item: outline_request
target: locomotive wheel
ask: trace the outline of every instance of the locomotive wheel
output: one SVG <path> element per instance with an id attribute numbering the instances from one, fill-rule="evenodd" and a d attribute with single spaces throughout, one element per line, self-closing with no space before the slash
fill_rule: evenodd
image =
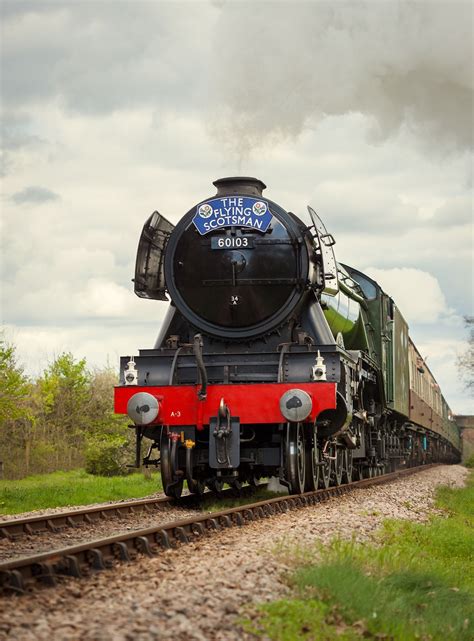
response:
<path id="1" fill-rule="evenodd" d="M 200 496 L 204 493 L 205 489 L 205 482 L 201 479 L 197 478 L 196 470 L 194 466 L 195 454 L 195 450 L 186 450 L 186 479 L 189 492 L 196 495 Z M 188 465 L 190 469 L 190 476 L 188 473 Z"/>
<path id="2" fill-rule="evenodd" d="M 203 481 L 194 479 L 193 482 L 187 481 L 188 488 L 190 493 L 195 494 L 200 496 L 204 493 L 205 489 L 205 484 Z"/>
<path id="3" fill-rule="evenodd" d="M 288 423 L 286 430 L 286 468 L 285 473 L 286 479 L 289 484 L 289 494 L 299 494 L 304 492 L 306 459 L 305 448 L 305 442 L 303 425 L 300 423 Z"/>
<path id="4" fill-rule="evenodd" d="M 337 486 L 341 485 L 342 481 L 343 470 L 344 462 L 344 452 L 341 448 L 334 444 L 331 448 L 331 456 L 334 457 L 331 461 L 331 484 Z"/>
<path id="5" fill-rule="evenodd" d="M 218 496 L 220 496 L 221 493 L 223 488 L 224 483 L 221 479 L 213 478 L 208 482 L 208 486 L 210 490 Z"/>
<path id="6" fill-rule="evenodd" d="M 346 449 L 344 452 L 344 465 L 342 477 L 342 483 L 351 483 L 353 475 L 353 455 L 352 450 Z"/>
<path id="7" fill-rule="evenodd" d="M 367 478 L 371 478 L 375 475 L 373 473 L 374 469 L 372 465 L 366 465 L 366 466 L 362 468 L 362 476 L 365 480 Z"/>
<path id="8" fill-rule="evenodd" d="M 183 480 L 182 479 L 178 481 L 177 481 L 171 485 L 166 486 L 165 489 L 165 494 L 170 497 L 175 498 L 177 499 L 181 497 L 183 488 Z"/>
<path id="9" fill-rule="evenodd" d="M 354 481 L 358 481 L 362 479 L 363 477 L 360 465 L 356 464 L 355 466 L 353 463 L 352 472 L 352 480 Z"/>
<path id="10" fill-rule="evenodd" d="M 259 477 L 253 473 L 249 476 L 248 481 L 249 486 L 254 487 L 252 488 L 257 488 L 259 484 Z"/>
<path id="11" fill-rule="evenodd" d="M 242 487 L 242 482 L 237 477 L 229 482 L 230 487 L 232 488 L 233 492 L 236 496 L 240 496 L 240 494 Z"/>
<path id="12" fill-rule="evenodd" d="M 163 487 L 166 495 L 173 498 L 178 498 L 181 496 L 183 487 L 183 479 L 175 478 L 172 473 L 171 456 L 171 447 L 170 440 L 167 435 L 168 434 L 162 433 L 160 444 L 161 474 Z"/>
<path id="13" fill-rule="evenodd" d="M 314 491 L 318 489 L 319 485 L 320 454 L 318 448 L 316 432 L 316 428 L 314 425 L 313 430 L 313 434 L 306 444 L 305 491 Z"/>
<path id="14" fill-rule="evenodd" d="M 331 465 L 331 461 L 324 457 L 320 448 L 318 448 L 319 460 L 320 465 L 319 468 L 319 486 L 321 489 L 325 489 L 329 488 L 330 483 Z"/>

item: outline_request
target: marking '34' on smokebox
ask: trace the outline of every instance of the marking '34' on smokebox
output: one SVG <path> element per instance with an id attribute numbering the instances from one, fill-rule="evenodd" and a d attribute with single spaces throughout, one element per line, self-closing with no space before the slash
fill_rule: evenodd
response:
<path id="1" fill-rule="evenodd" d="M 272 215 L 267 202 L 261 199 L 237 196 L 235 197 L 230 196 L 212 199 L 198 205 L 196 209 L 196 213 L 193 219 L 193 223 L 201 235 L 220 229 L 228 227 L 245 227 L 252 228 L 263 233 L 267 231 L 272 219 Z"/>

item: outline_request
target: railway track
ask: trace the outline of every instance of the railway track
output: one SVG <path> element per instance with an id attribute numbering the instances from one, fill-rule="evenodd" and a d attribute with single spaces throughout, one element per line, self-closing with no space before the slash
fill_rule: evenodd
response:
<path id="1" fill-rule="evenodd" d="M 56 532 L 69 528 L 74 528 L 84 524 L 92 525 L 103 519 L 122 518 L 142 512 L 152 513 L 158 509 L 172 505 L 176 507 L 192 507 L 200 504 L 208 497 L 217 496 L 209 491 L 200 496 L 189 494 L 176 499 L 165 496 L 143 499 L 136 499 L 98 506 L 92 506 L 50 514 L 33 516 L 23 518 L 0 521 L 0 539 L 16 540 L 24 536 L 44 533 L 45 531 Z M 229 488 L 219 493 L 219 497 L 228 497 L 235 496 L 235 491 Z M 247 486 L 240 491 L 243 496 L 250 495 L 255 488 Z M 267 484 L 260 484 L 259 488 L 265 487 Z"/>
<path id="2" fill-rule="evenodd" d="M 55 532 L 68 527 L 76 527 L 82 524 L 93 524 L 102 519 L 119 517 L 145 511 L 152 511 L 172 502 L 169 497 L 160 497 L 152 499 L 132 500 L 100 506 L 95 506 L 61 512 L 53 514 L 41 515 L 5 521 L 0 521 L 0 538 L 15 539 L 25 535 L 31 535 L 47 531 Z"/>
<path id="3" fill-rule="evenodd" d="M 292 510 L 317 504 L 336 496 L 340 496 L 357 489 L 387 483 L 408 475 L 432 468 L 434 464 L 399 471 L 380 476 L 299 495 L 285 495 L 208 514 L 194 516 L 190 518 L 95 540 L 85 543 L 0 563 L 0 591 L 4 593 L 25 593 L 36 585 L 54 586 L 65 577 L 82 577 L 110 568 L 117 562 L 129 562 L 142 553 L 151 557 L 165 549 L 175 548 L 181 544 L 196 540 L 217 531 L 234 526 L 242 526 L 257 519 L 269 517 Z"/>

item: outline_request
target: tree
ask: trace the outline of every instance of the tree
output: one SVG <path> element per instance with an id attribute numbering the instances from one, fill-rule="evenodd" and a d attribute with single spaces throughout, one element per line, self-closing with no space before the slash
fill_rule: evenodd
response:
<path id="1" fill-rule="evenodd" d="M 117 372 L 109 368 L 97 370 L 92 374 L 91 389 L 87 413 L 90 418 L 85 455 L 85 466 L 87 471 L 93 474 L 108 475 L 128 474 L 129 470 L 127 466 L 134 458 L 134 453 L 130 443 L 130 431 L 128 427 L 129 422 L 128 418 L 114 413 L 113 390 L 118 381 Z"/>
<path id="2" fill-rule="evenodd" d="M 28 474 L 30 466 L 31 445 L 35 424 L 35 419 L 30 405 L 32 385 L 22 368 L 18 365 L 14 346 L 7 343 L 2 335 L 0 339 L 0 458 L 5 468 L 6 475 L 10 476 L 14 470 L 17 461 L 18 467 Z"/>
<path id="3" fill-rule="evenodd" d="M 24 412 L 24 402 L 29 392 L 30 387 L 30 383 L 28 379 L 24 374 L 23 369 L 17 364 L 15 351 L 15 347 L 6 343 L 2 336 L 0 339 L 0 422 L 2 423 L 6 420 L 14 420 L 21 417 Z"/>
<path id="4" fill-rule="evenodd" d="M 458 356 L 459 375 L 467 391 L 474 392 L 474 316 L 464 316 L 465 325 L 469 332 L 467 344 L 465 352 Z"/>
<path id="5" fill-rule="evenodd" d="M 87 369 L 85 359 L 76 360 L 70 352 L 60 354 L 44 371 L 36 384 L 36 411 L 41 429 L 41 435 L 43 440 L 48 446 L 54 459 L 55 469 L 67 469 L 76 465 L 80 465 L 83 459 L 83 448 L 89 421 L 86 410 L 90 394 L 90 384 L 91 376 Z"/>

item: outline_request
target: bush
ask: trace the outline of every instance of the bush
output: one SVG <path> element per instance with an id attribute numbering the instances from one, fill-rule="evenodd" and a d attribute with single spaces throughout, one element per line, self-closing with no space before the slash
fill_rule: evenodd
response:
<path id="1" fill-rule="evenodd" d="M 468 468 L 474 468 L 474 454 L 473 454 L 465 461 L 464 465 Z"/>
<path id="2" fill-rule="evenodd" d="M 39 439 L 35 441 L 31 454 L 30 461 L 30 467 L 36 471 L 36 473 L 46 473 L 50 471 L 52 464 L 57 460 L 59 456 L 54 444 L 42 439 Z"/>
<path id="3" fill-rule="evenodd" d="M 87 472 L 94 475 L 105 476 L 125 475 L 129 473 L 129 468 L 126 467 L 129 460 L 129 453 L 127 447 L 128 443 L 126 437 L 115 436 L 106 438 L 94 438 L 89 440 L 86 448 L 85 455 L 86 463 L 85 468 Z"/>

